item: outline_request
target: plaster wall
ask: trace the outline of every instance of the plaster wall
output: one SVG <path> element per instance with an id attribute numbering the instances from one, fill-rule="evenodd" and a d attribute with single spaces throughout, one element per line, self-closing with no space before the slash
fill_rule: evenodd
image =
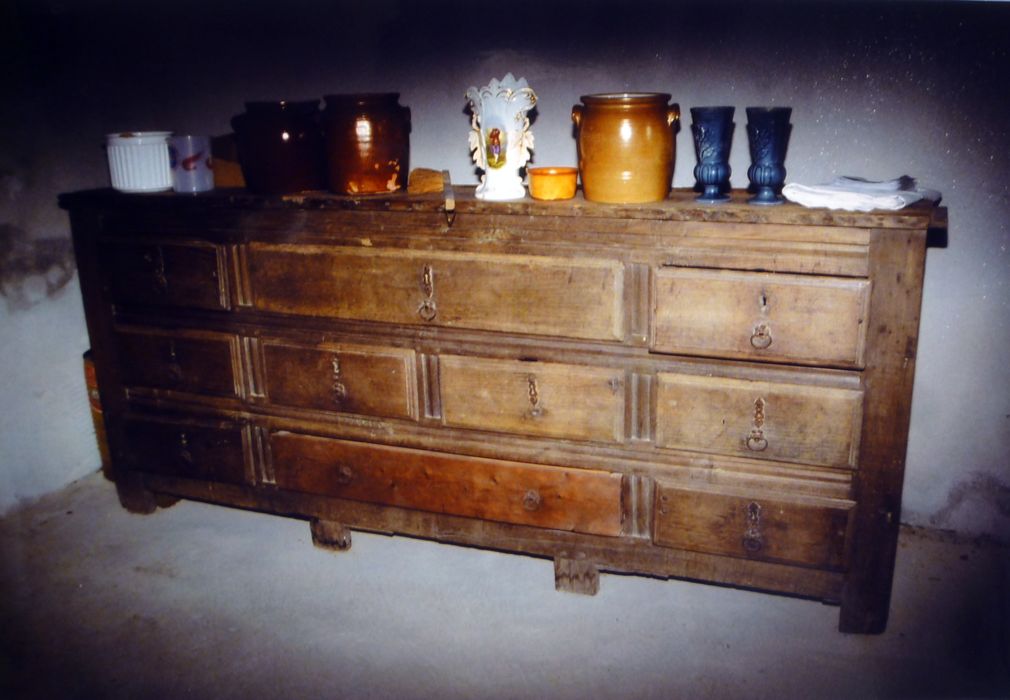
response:
<path id="1" fill-rule="evenodd" d="M 734 186 L 746 186 L 747 152 L 743 106 L 792 105 L 794 129 L 786 163 L 789 181 L 818 183 L 844 173 L 880 180 L 906 174 L 942 192 L 950 213 L 949 244 L 929 250 L 906 475 L 904 521 L 978 534 L 1010 537 L 1010 365 L 1004 358 L 1010 343 L 1010 220 L 1008 58 L 1010 6 L 999 3 L 782 3 L 516 2 L 499 5 L 373 0 L 364 8 L 345 2 L 217 3 L 96 1 L 81 7 L 44 0 L 10 5 L 4 49 L 16 70 L 0 113 L 0 231 L 0 510 L 54 489 L 98 467 L 79 364 L 88 343 L 67 239 L 70 225 L 55 203 L 58 192 L 109 184 L 101 144 L 105 132 L 162 127 L 181 133 L 224 134 L 245 100 L 310 98 L 333 92 L 398 91 L 413 113 L 411 167 L 449 168 L 455 183 L 476 183 L 467 148 L 464 90 L 510 71 L 526 78 L 538 94 L 533 165 L 576 164 L 570 109 L 583 93 L 649 90 L 669 92 L 682 107 L 725 103 L 739 109 L 731 163 Z M 674 186 L 691 186 L 694 154 L 688 128 L 679 133 Z"/>

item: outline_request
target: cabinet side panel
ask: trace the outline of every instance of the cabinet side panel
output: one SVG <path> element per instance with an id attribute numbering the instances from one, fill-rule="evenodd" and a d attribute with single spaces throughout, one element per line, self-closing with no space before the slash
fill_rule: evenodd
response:
<path id="1" fill-rule="evenodd" d="M 866 344 L 865 397 L 858 470 L 855 475 L 856 508 L 853 537 L 853 556 L 843 592 L 840 629 L 849 632 L 880 633 L 886 626 L 888 615 L 900 517 L 900 509 L 907 442 L 924 269 L 926 231 L 874 231 L 871 241 L 871 271 L 872 287 Z"/>

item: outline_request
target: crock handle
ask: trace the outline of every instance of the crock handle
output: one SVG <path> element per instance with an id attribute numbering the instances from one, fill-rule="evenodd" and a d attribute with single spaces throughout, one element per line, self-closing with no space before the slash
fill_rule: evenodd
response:
<path id="1" fill-rule="evenodd" d="M 680 120 L 680 108 L 678 103 L 674 103 L 668 106 L 667 116 L 668 126 L 672 126 Z"/>
<path id="2" fill-rule="evenodd" d="M 583 114 L 583 105 L 574 105 L 572 109 L 572 119 L 576 127 L 576 128 L 580 128 Z"/>

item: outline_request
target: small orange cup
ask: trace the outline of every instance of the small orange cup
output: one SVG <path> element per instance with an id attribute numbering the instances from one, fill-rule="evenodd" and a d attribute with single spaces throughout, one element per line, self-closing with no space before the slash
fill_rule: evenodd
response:
<path id="1" fill-rule="evenodd" d="M 573 198 L 576 191 L 578 170 L 574 167 L 534 167 L 528 169 L 529 181 L 529 191 L 532 198 L 540 200 L 560 200 Z"/>

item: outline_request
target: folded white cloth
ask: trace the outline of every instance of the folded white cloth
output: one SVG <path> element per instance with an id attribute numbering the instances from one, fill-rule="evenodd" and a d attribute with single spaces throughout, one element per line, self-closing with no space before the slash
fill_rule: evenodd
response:
<path id="1" fill-rule="evenodd" d="M 930 190 L 918 189 L 914 180 L 906 175 L 892 180 L 876 182 L 852 177 L 839 177 L 827 184 L 812 186 L 795 183 L 788 183 L 781 192 L 785 198 L 808 207 L 820 207 L 858 211 L 885 210 L 898 210 L 922 199 L 939 201 L 940 193 Z"/>

